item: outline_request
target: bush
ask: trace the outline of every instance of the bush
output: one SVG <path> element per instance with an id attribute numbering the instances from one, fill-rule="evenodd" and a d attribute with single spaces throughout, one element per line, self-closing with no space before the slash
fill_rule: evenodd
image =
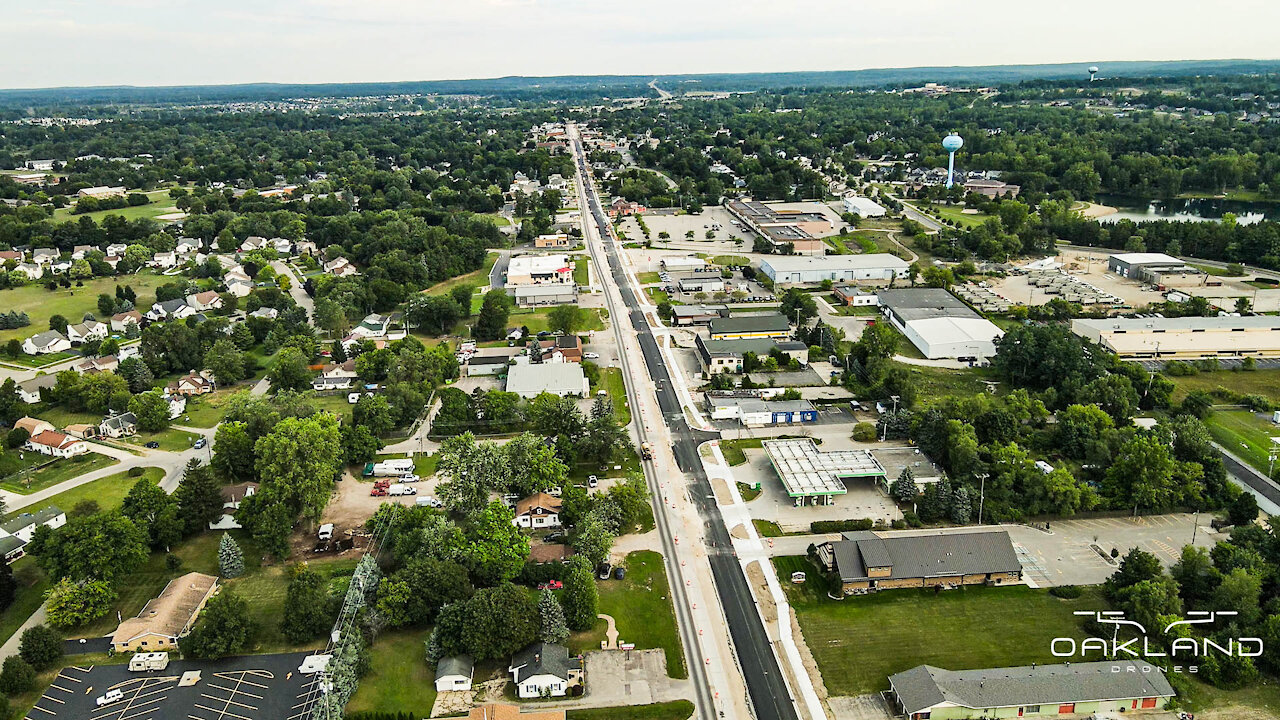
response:
<path id="1" fill-rule="evenodd" d="M 811 523 L 811 532 L 815 534 L 821 534 L 871 530 L 874 526 L 874 522 L 870 519 L 858 519 L 854 520 L 816 521 Z"/>
<path id="2" fill-rule="evenodd" d="M 141 467 L 132 467 L 127 472 L 127 477 L 139 477 L 144 474 L 145 468 Z"/>
<path id="3" fill-rule="evenodd" d="M 18 656 L 11 656 L 6 658 L 0 671 L 0 691 L 10 696 L 17 695 L 30 691 L 35 687 L 36 679 L 36 671 L 29 663 Z"/>
<path id="4" fill-rule="evenodd" d="M 921 527 L 923 524 L 915 511 L 906 511 L 904 514 L 904 521 L 909 527 L 916 528 Z"/>
<path id="5" fill-rule="evenodd" d="M 1065 585 L 1050 588 L 1049 593 L 1054 596 L 1063 599 L 1076 599 L 1082 596 L 1084 590 L 1080 587 L 1075 585 Z"/>
<path id="6" fill-rule="evenodd" d="M 860 422 L 854 426 L 852 434 L 852 439 L 861 442 L 871 442 L 876 440 L 876 428 L 875 424 L 867 422 Z"/>
<path id="7" fill-rule="evenodd" d="M 60 635 L 45 625 L 41 624 L 31 627 L 24 631 L 21 637 L 19 651 L 21 658 L 38 670 L 46 669 L 56 663 L 64 655 L 63 639 Z"/>

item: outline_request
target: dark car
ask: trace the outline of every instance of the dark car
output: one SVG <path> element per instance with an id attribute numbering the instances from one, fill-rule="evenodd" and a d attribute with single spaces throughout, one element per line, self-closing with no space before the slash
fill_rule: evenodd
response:
<path id="1" fill-rule="evenodd" d="M 625 569 L 622 567 L 616 567 L 613 572 L 614 578 L 618 580 L 621 580 L 625 578 Z"/>
<path id="2" fill-rule="evenodd" d="M 602 562 L 597 569 L 597 577 L 601 580 L 607 580 L 609 579 L 612 568 L 611 564 L 607 562 Z"/>
<path id="3" fill-rule="evenodd" d="M 145 442 L 145 447 L 151 449 L 158 449 L 161 445 L 156 441 L 151 441 L 146 443 Z"/>

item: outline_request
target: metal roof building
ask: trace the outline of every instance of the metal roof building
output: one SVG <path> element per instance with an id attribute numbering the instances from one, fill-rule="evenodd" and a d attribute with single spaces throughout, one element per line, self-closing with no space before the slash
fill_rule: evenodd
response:
<path id="1" fill-rule="evenodd" d="M 827 280 L 839 283 L 863 281 L 887 281 L 894 277 L 906 278 L 910 264 L 894 255 L 885 253 L 814 256 L 770 256 L 760 262 L 760 270 L 775 283 L 788 284 L 815 284 Z"/>
<path id="2" fill-rule="evenodd" d="M 928 359 L 955 358 L 980 361 L 995 355 L 994 341 L 1004 334 L 998 327 L 981 316 L 945 289 L 933 288 L 914 289 L 890 289 L 877 292 L 883 313 Z"/>
<path id="3" fill-rule="evenodd" d="M 1220 316 L 1213 317 L 1074 319 L 1071 326 L 1075 334 L 1102 345 L 1125 359 L 1192 359 L 1234 357 L 1280 357 L 1280 316 Z"/>
<path id="4" fill-rule="evenodd" d="M 563 397 L 571 396 L 584 397 L 588 395 L 589 385 L 581 366 L 575 362 L 555 362 L 557 363 L 521 364 L 512 365 L 508 368 L 506 391 L 515 393 L 524 398 L 531 399 L 545 392 Z"/>
<path id="5" fill-rule="evenodd" d="M 816 504 L 829 504 L 834 496 L 846 494 L 845 479 L 864 477 L 880 478 L 884 476 L 885 470 L 869 451 L 861 450 L 819 451 L 815 443 L 810 438 L 794 439 L 764 440 L 761 445 L 791 498 L 814 498 Z"/>

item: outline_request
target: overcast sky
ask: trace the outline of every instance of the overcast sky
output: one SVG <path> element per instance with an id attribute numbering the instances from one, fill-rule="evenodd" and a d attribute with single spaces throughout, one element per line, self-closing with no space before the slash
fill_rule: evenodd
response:
<path id="1" fill-rule="evenodd" d="M 1045 0 L 642 0 L 163 0 L 0 0 L 0 87 L 217 84 L 253 82 L 334 82 L 462 79 L 508 75 L 639 74 L 857 69 L 913 66 L 1278 57 L 1274 34 L 1280 11 L 1278 0 L 1234 0 L 1206 5 L 1198 0 L 1121 0 L 1069 3 Z"/>

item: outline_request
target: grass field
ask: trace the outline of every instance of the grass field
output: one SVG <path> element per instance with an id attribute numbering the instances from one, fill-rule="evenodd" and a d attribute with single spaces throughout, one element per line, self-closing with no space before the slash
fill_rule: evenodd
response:
<path id="1" fill-rule="evenodd" d="M 4 362 L 15 366 L 39 369 L 74 358 L 81 357 L 76 353 L 64 352 L 36 355 L 27 355 L 23 353 L 16 357 L 4 356 Z M 35 326 L 30 326 L 20 329 L 33 335 L 45 328 L 30 329 Z"/>
<path id="2" fill-rule="evenodd" d="M 749 502 L 757 498 L 763 491 L 740 481 L 736 483 L 739 492 L 742 497 L 744 502 Z"/>
<path id="3" fill-rule="evenodd" d="M 448 293 L 455 287 L 463 285 L 469 285 L 475 287 L 488 285 L 488 275 L 497 261 L 499 254 L 491 251 L 487 256 L 484 265 L 481 269 L 438 283 L 422 292 L 431 295 L 440 295 Z"/>
<path id="4" fill-rule="evenodd" d="M 765 538 L 782 537 L 786 534 L 777 523 L 773 521 L 755 518 L 752 521 L 758 535 Z"/>
<path id="5" fill-rule="evenodd" d="M 988 371 L 980 369 L 952 369 L 928 367 L 901 364 L 911 376 L 913 385 L 917 388 L 920 401 L 925 402 L 948 395 L 970 395 L 988 392 L 985 380 L 994 380 L 994 376 Z"/>
<path id="6" fill-rule="evenodd" d="M 637 280 L 642 284 L 653 284 L 661 282 L 659 273 L 655 271 L 650 271 L 648 272 L 642 272 L 636 273 Z"/>
<path id="7" fill-rule="evenodd" d="M 137 307 L 145 311 L 154 301 L 155 287 L 174 280 L 145 271 L 137 274 L 119 277 L 102 277 L 85 280 L 82 287 L 62 288 L 52 292 L 37 284 L 0 290 L 0 308 L 28 313 L 32 325 L 21 328 L 0 330 L 0 344 L 14 338 L 22 339 L 48 329 L 49 319 L 54 315 L 61 315 L 73 323 L 79 322 L 85 313 L 98 314 L 97 299 L 99 295 L 105 293 L 113 296 L 116 284 L 132 286 L 137 295 Z"/>
<path id="8" fill-rule="evenodd" d="M 590 391 L 593 395 L 600 389 L 606 390 L 613 404 L 614 414 L 615 419 L 623 426 L 629 425 L 631 421 L 631 414 L 627 401 L 624 378 L 620 368 L 600 368 L 600 384 L 590 387 Z"/>
<path id="9" fill-rule="evenodd" d="M 709 262 L 714 265 L 727 266 L 744 266 L 750 264 L 750 260 L 747 256 L 733 255 L 717 255 L 710 258 Z"/>
<path id="10" fill-rule="evenodd" d="M 538 308 L 534 309 L 513 309 L 509 317 L 508 325 L 513 327 L 526 326 L 531 333 L 535 334 L 539 332 L 549 330 L 548 317 L 552 308 Z M 600 311 L 587 309 L 583 314 L 583 323 L 576 332 L 598 331 L 604 329 L 604 322 Z"/>
<path id="11" fill-rule="evenodd" d="M 11 566 L 16 584 L 16 590 L 13 603 L 0 614 L 0 643 L 6 642 L 43 602 L 43 595 L 53 585 L 47 576 L 37 565 L 35 557 L 27 556 L 17 560 Z"/>
<path id="12" fill-rule="evenodd" d="M 732 466 L 743 465 L 746 461 L 745 453 L 742 451 L 746 448 L 753 448 L 758 449 L 762 447 L 762 439 L 758 438 L 742 438 L 742 439 L 721 440 L 719 447 L 727 462 Z"/>
<path id="13" fill-rule="evenodd" d="M 86 473 L 116 464 L 118 461 L 107 456 L 92 452 L 58 460 L 50 465 L 19 477 L 9 477 L 0 483 L 0 488 L 24 495 L 41 490 Z"/>
<path id="14" fill-rule="evenodd" d="M 247 392 L 247 387 L 224 388 L 209 394 L 189 398 L 180 424 L 193 427 L 208 428 L 213 427 L 221 421 L 226 411 L 225 406 L 228 400 L 239 392 Z"/>
<path id="15" fill-rule="evenodd" d="M 663 703 L 605 708 L 571 709 L 566 712 L 566 720 L 687 720 L 693 715 L 694 707 L 689 700 L 677 700 Z"/>
<path id="16" fill-rule="evenodd" d="M 959 223 L 961 227 L 972 227 L 980 225 L 992 216 L 980 213 L 976 214 L 967 214 L 962 212 L 964 206 L 956 205 L 950 205 L 933 204 L 921 206 L 928 209 L 936 216 Z"/>
<path id="17" fill-rule="evenodd" d="M 588 255 L 584 254 L 572 257 L 575 264 L 573 275 L 574 281 L 578 286 L 587 286 L 589 283 L 589 271 L 590 259 Z"/>
<path id="18" fill-rule="evenodd" d="M 1251 371 L 1238 371 L 1222 370 L 1211 372 L 1201 372 L 1194 375 L 1170 377 L 1176 386 L 1172 398 L 1179 403 L 1190 392 L 1195 390 L 1212 391 L 1220 387 L 1243 395 L 1256 394 L 1269 397 L 1280 402 L 1280 369 L 1263 369 Z"/>
<path id="19" fill-rule="evenodd" d="M 126 443 L 141 447 L 150 442 L 157 442 L 160 450 L 171 452 L 179 452 L 190 449 L 199 436 L 193 433 L 172 428 L 157 432 L 144 432 L 140 431 L 135 435 L 127 438 Z"/>
<path id="20" fill-rule="evenodd" d="M 59 493 L 36 505 L 40 509 L 54 504 L 65 511 L 70 511 L 82 500 L 94 500 L 102 510 L 112 510 L 120 507 L 126 494 L 139 478 L 129 477 L 127 471 L 122 471 Z M 163 477 L 164 471 L 160 468 L 151 467 L 145 468 L 142 476 L 158 483 Z M 30 507 L 5 514 L 5 520 L 14 517 L 23 512 L 28 512 Z"/>
<path id="21" fill-rule="evenodd" d="M 1068 601 L 1053 597 L 1046 591 L 1019 586 L 990 588 L 977 586 L 934 594 L 933 590 L 892 590 L 836 602 L 826 597 L 825 582 L 805 557 L 775 558 L 775 566 L 782 577 L 796 570 L 807 570 L 809 580 L 804 586 L 788 585 L 784 588 L 799 619 L 803 635 L 818 664 L 829 692 L 834 695 L 856 695 L 888 689 L 887 676 L 925 663 L 952 670 L 1021 665 L 1036 662 L 1057 662 L 1049 651 L 1053 637 L 1083 637 L 1080 621 L 1071 612 L 1104 607 L 1098 589 L 1088 589 L 1081 598 Z"/>
<path id="22" fill-rule="evenodd" d="M 100 223 L 103 218 L 109 215 L 117 215 L 129 220 L 140 218 L 151 218 L 170 213 L 181 212 L 174 206 L 175 200 L 169 197 L 169 188 L 142 193 L 151 200 L 150 204 L 139 206 L 131 206 L 119 209 L 105 210 L 76 214 L 72 212 L 73 206 L 56 209 L 53 218 L 54 222 L 67 221 L 76 221 L 81 217 L 89 217 Z"/>
<path id="23" fill-rule="evenodd" d="M 1205 423 L 1214 439 L 1221 445 L 1265 474 L 1269 468 L 1269 453 L 1272 436 L 1280 436 L 1280 429 L 1266 418 L 1245 410 L 1236 411 L 1214 411 L 1205 419 Z"/>
<path id="24" fill-rule="evenodd" d="M 389 631 L 380 634 L 370 650 L 371 664 L 367 675 L 361 680 L 359 688 L 346 707 L 346 713 L 367 712 L 411 713 L 416 717 L 429 717 L 435 699 L 434 676 L 425 659 L 425 643 L 430 635 L 430 629 Z"/>
<path id="25" fill-rule="evenodd" d="M 612 615 L 619 630 L 619 642 L 634 642 L 639 649 L 660 648 L 665 650 L 668 675 L 674 678 L 686 678 L 687 674 L 667 579 L 661 555 L 653 551 L 637 551 L 628 555 L 625 561 L 626 577 L 622 580 L 607 580 L 598 583 L 599 595 L 598 613 Z M 571 650 L 578 651 L 597 649 L 604 638 L 606 623 L 601 620 L 593 630 L 573 635 L 570 640 Z"/>

